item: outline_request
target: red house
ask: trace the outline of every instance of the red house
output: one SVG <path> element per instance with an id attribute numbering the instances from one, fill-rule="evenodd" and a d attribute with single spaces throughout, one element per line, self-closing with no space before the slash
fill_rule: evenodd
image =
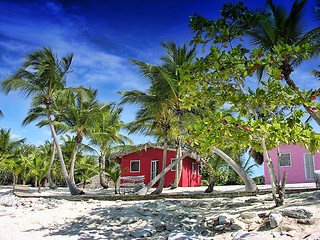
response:
<path id="1" fill-rule="evenodd" d="M 110 158 L 113 160 L 117 159 L 117 162 L 121 164 L 121 170 L 128 169 L 128 171 L 122 174 L 122 177 L 131 176 L 145 176 L 144 184 L 148 184 L 156 175 L 162 171 L 163 148 L 158 144 L 154 144 L 148 143 L 146 144 L 138 145 L 135 150 L 123 151 L 115 154 Z M 194 187 L 201 186 L 200 165 L 200 157 L 193 153 L 186 157 L 182 161 L 182 169 L 181 178 L 179 183 L 179 187 Z M 166 174 L 164 187 L 168 187 L 170 183 L 174 181 L 175 175 L 175 169 L 170 169 Z M 176 151 L 173 149 L 168 149 L 167 154 L 167 161 L 166 166 L 170 165 L 174 160 L 176 156 Z"/>

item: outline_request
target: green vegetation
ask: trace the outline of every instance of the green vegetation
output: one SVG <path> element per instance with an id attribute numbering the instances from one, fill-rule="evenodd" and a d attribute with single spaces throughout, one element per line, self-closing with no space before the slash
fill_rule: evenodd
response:
<path id="1" fill-rule="evenodd" d="M 173 187 L 177 187 L 180 179 L 182 154 L 195 149 L 203 158 L 203 181 L 208 187 L 207 192 L 212 192 L 214 185 L 223 184 L 245 184 L 246 191 L 257 191 L 257 184 L 262 184 L 265 180 L 260 177 L 252 179 L 252 169 L 257 165 L 249 163 L 249 159 L 244 157 L 249 148 L 265 156 L 264 160 L 268 168 L 272 184 L 273 197 L 277 206 L 283 205 L 286 174 L 282 179 L 276 174 L 268 152 L 281 144 L 300 143 L 307 147 L 313 153 L 320 148 L 320 136 L 314 132 L 310 124 L 303 121 L 303 117 L 310 115 L 320 126 L 319 110 L 320 103 L 314 101 L 320 94 L 317 89 L 306 90 L 293 81 L 291 74 L 295 67 L 303 61 L 316 57 L 319 52 L 319 27 L 307 32 L 303 28 L 303 16 L 306 0 L 295 1 L 289 14 L 285 13 L 281 7 L 268 0 L 266 10 L 259 12 L 251 11 L 241 2 L 224 4 L 220 18 L 212 20 L 196 15 L 190 17 L 190 27 L 194 34 L 190 50 L 186 45 L 178 46 L 172 41 L 160 43 L 165 53 L 160 59 L 160 65 L 154 65 L 135 60 L 130 60 L 138 69 L 147 82 L 149 88 L 144 92 L 136 90 L 120 92 L 122 98 L 120 104 L 137 104 L 140 108 L 134 121 L 125 125 L 120 119 L 122 109 L 115 103 L 100 103 L 97 98 L 98 90 L 80 87 L 66 88 L 66 79 L 70 70 L 73 54 L 60 59 L 47 47 L 29 54 L 21 69 L 1 82 L 1 89 L 6 94 L 16 90 L 23 96 L 32 98 L 31 106 L 23 124 L 28 124 L 36 120 L 39 127 L 49 127 L 54 141 L 37 147 L 24 144 L 24 139 L 15 141 L 10 138 L 10 130 L 0 129 L 0 172 L 3 177 L 0 181 L 8 184 L 9 179 L 14 185 L 19 181 L 24 184 L 31 182 L 41 190 L 41 184 L 47 179 L 51 187 L 67 185 L 73 195 L 84 194 L 75 185 L 80 182 L 87 183 L 91 177 L 99 173 L 101 187 L 108 188 L 104 175 L 115 183 L 115 193 L 117 193 L 117 182 L 123 172 L 116 163 L 108 161 L 110 154 L 133 144 L 131 140 L 120 132 L 125 129 L 132 133 L 140 133 L 146 136 L 153 136 L 164 145 L 163 164 L 165 169 L 167 158 L 166 152 L 169 144 L 175 145 L 177 150 L 176 175 Z M 158 194 L 162 192 L 166 172 L 164 171 L 138 193 L 145 194 L 150 187 L 160 179 L 160 184 L 154 193 Z M 250 79 L 256 75 L 258 84 L 255 89 L 250 86 Z M 243 43 L 246 39 L 251 39 L 255 47 L 249 48 Z M 202 48 L 202 57 L 196 58 L 196 45 Z M 84 144 L 84 139 L 88 140 L 89 145 Z"/>

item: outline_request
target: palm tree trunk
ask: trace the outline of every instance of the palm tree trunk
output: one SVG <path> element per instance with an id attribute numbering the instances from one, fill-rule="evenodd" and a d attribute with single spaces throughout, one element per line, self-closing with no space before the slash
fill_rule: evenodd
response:
<path id="1" fill-rule="evenodd" d="M 180 181 L 181 175 L 180 173 L 179 175 L 179 171 L 183 170 L 180 167 L 182 163 L 182 161 L 177 164 L 175 174 L 175 178 L 172 186 L 171 189 L 174 189 L 178 187 Z M 178 159 L 182 154 L 181 143 L 182 139 L 180 139 L 179 138 L 178 143 L 176 154 L 176 159 Z"/>
<path id="2" fill-rule="evenodd" d="M 49 184 L 49 187 L 52 189 L 57 189 L 57 187 L 55 183 L 54 184 L 51 178 L 51 171 L 53 163 L 55 156 L 56 149 L 55 144 L 55 143 L 53 140 L 52 147 L 52 152 L 51 156 L 50 163 L 47 175 L 47 179 Z"/>
<path id="3" fill-rule="evenodd" d="M 61 167 L 61 169 L 67 185 L 72 196 L 73 195 L 80 195 L 84 194 L 84 192 L 76 187 L 74 183 L 70 180 L 65 164 L 62 153 L 59 143 L 58 138 L 51 119 L 49 111 L 49 105 L 46 105 L 46 114 L 49 124 L 54 141 L 56 145 L 58 155 Z"/>
<path id="4" fill-rule="evenodd" d="M 168 130 L 166 129 L 164 129 L 164 143 L 163 156 L 163 160 L 162 169 L 165 169 L 166 167 L 167 161 L 167 157 L 168 141 Z M 163 190 L 165 181 L 165 175 L 164 173 L 160 180 L 160 182 L 157 188 L 152 194 L 161 194 Z"/>
<path id="5" fill-rule="evenodd" d="M 186 152 L 179 158 L 174 161 L 168 166 L 160 173 L 153 179 L 144 187 L 137 192 L 138 195 L 146 195 L 150 188 L 164 175 L 173 167 L 176 166 L 179 161 L 180 161 L 192 152 L 198 147 L 196 146 L 194 146 Z"/>
<path id="6" fill-rule="evenodd" d="M 205 193 L 212 193 L 214 189 L 215 181 L 215 175 L 214 172 L 211 176 L 210 174 L 209 181 L 209 185 L 205 191 Z"/>
<path id="7" fill-rule="evenodd" d="M 39 180 L 38 183 L 38 193 L 41 193 L 41 180 Z"/>
<path id="8" fill-rule="evenodd" d="M 103 169 L 105 169 L 105 155 L 103 154 L 102 153 L 100 157 L 99 155 L 99 171 L 100 185 L 105 189 L 107 189 L 109 187 L 105 180 L 104 173 Z"/>
<path id="9" fill-rule="evenodd" d="M 232 168 L 232 169 L 236 171 L 243 181 L 245 183 L 245 187 L 246 191 L 257 191 L 258 189 L 255 183 L 249 175 L 244 171 L 242 167 L 241 167 L 225 153 L 219 149 L 215 147 L 213 147 L 213 151 L 226 161 Z"/>
<path id="10" fill-rule="evenodd" d="M 78 149 L 80 145 L 82 143 L 77 141 L 76 144 L 75 148 L 73 152 L 70 164 L 70 168 L 69 175 L 70 179 L 73 183 L 74 184 L 75 184 L 74 177 L 74 169 L 76 157 L 78 150 Z"/>

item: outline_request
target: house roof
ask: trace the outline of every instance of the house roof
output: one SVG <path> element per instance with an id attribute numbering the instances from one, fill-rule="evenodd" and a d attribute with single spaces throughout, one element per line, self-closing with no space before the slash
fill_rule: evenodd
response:
<path id="1" fill-rule="evenodd" d="M 109 157 L 109 161 L 114 161 L 120 163 L 121 157 L 125 155 L 139 151 L 146 150 L 149 148 L 151 148 L 164 149 L 163 144 L 155 143 L 148 142 L 148 143 L 141 144 L 130 147 L 127 148 L 121 151 L 112 153 Z M 194 152 L 192 152 L 187 156 L 197 161 L 198 162 L 203 162 L 203 160 L 200 155 Z M 176 151 L 176 150 L 173 146 L 169 146 L 168 149 L 168 150 L 172 151 Z"/>

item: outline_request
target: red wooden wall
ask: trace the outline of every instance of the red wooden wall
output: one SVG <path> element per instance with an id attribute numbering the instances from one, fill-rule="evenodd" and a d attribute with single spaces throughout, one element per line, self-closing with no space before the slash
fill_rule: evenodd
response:
<path id="1" fill-rule="evenodd" d="M 121 175 L 124 176 L 138 176 L 145 175 L 145 184 L 148 184 L 150 182 L 151 168 L 151 161 L 155 160 L 159 160 L 159 174 L 162 170 L 163 149 L 149 147 L 145 150 L 142 150 L 140 153 L 136 152 L 125 155 L 122 156 L 121 161 L 121 170 L 126 168 L 129 170 Z M 198 172 L 199 168 L 199 163 L 196 163 L 196 174 L 193 174 L 192 169 L 192 163 L 195 162 L 192 158 L 187 157 L 183 159 L 183 166 L 180 183 L 179 182 L 179 187 L 190 187 L 201 186 L 201 177 Z M 130 172 L 130 160 L 140 160 L 140 172 Z M 175 171 L 169 170 L 166 175 L 165 182 L 164 186 L 167 187 L 174 179 L 175 175 Z M 167 155 L 167 162 L 166 167 L 171 163 L 171 159 L 175 157 L 175 151 L 168 150 Z"/>

